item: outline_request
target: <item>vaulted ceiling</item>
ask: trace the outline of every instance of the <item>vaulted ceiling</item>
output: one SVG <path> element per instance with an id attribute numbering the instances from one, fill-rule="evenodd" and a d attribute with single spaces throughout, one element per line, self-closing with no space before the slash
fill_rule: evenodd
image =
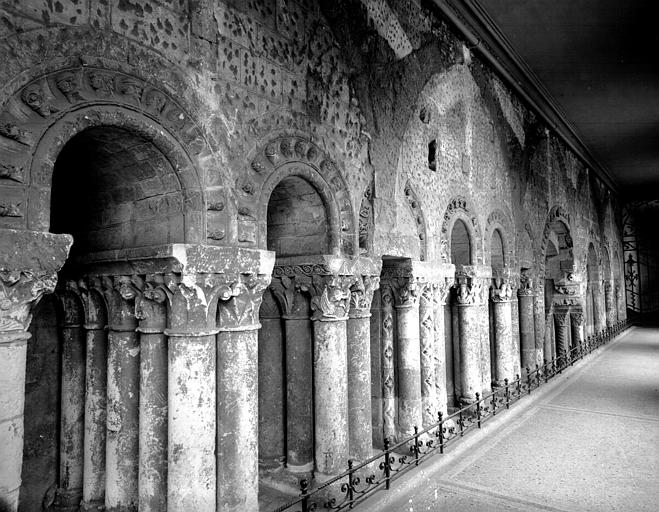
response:
<path id="1" fill-rule="evenodd" d="M 480 0 L 480 4 L 491 17 L 512 46 L 537 76 L 593 155 L 614 177 L 623 193 L 630 198 L 659 198 L 659 32 L 657 26 L 659 3 L 655 0 Z"/>

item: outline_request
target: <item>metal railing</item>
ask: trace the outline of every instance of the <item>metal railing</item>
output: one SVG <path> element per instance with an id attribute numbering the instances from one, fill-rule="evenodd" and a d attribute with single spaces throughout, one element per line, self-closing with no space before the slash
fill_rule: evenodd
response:
<path id="1" fill-rule="evenodd" d="M 422 430 L 414 426 L 414 434 L 394 444 L 386 437 L 384 441 L 384 450 L 358 464 L 348 459 L 347 470 L 311 490 L 307 479 L 300 480 L 300 493 L 298 497 L 276 508 L 271 512 L 310 512 L 320 510 L 339 511 L 353 508 L 380 489 L 390 490 L 391 482 L 432 456 L 443 453 L 448 446 L 457 442 L 470 431 L 481 427 L 484 422 L 495 416 L 557 375 L 631 326 L 630 320 L 623 320 L 587 338 L 583 342 L 572 347 L 568 352 L 532 369 L 527 367 L 524 376 L 517 375 L 514 381 L 505 380 L 504 385 L 485 395 L 476 394 L 474 401 L 448 416 L 439 411 L 436 423 Z"/>

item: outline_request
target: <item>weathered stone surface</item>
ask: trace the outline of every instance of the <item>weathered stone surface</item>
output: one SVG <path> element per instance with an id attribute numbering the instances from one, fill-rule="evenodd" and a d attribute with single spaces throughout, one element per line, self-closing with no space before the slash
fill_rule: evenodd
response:
<path id="1" fill-rule="evenodd" d="M 28 0 L 6 3 L 0 12 L 0 351 L 0 495 L 14 512 L 20 483 L 25 349 L 31 306 L 54 287 L 72 240 L 45 231 L 73 232 L 79 250 L 69 266 L 80 270 L 85 326 L 66 335 L 87 342 L 82 484 L 83 507 L 91 509 L 109 494 L 111 505 L 160 509 L 166 496 L 168 510 L 254 509 L 257 484 L 257 416 L 272 418 L 265 455 L 272 462 L 285 455 L 289 468 L 332 474 L 344 469 L 348 456 L 363 457 L 368 453 L 368 395 L 375 441 L 428 424 L 436 412 L 491 386 L 490 355 L 500 363 L 496 374 L 509 375 L 522 367 L 548 360 L 569 347 L 555 315 L 564 310 L 574 320 L 581 313 L 595 329 L 625 315 L 621 259 L 613 256 L 606 278 L 616 282 L 585 295 L 588 252 L 591 241 L 599 254 L 620 252 L 619 202 L 556 136 L 460 38 L 422 2 L 397 2 L 117 0 L 92 2 Z M 106 319 L 94 303 L 100 280 L 124 275 L 140 298 L 150 274 L 163 281 L 148 292 L 167 297 L 124 333 L 105 335 Z M 139 461 L 105 473 L 105 393 L 112 409 L 120 402 L 133 408 L 123 415 L 140 436 Z M 241 303 L 253 283 L 273 276 L 276 283 L 291 279 L 295 293 L 305 295 L 306 311 L 292 309 L 280 319 L 263 316 L 258 337 L 258 298 Z M 497 302 L 494 307 L 495 353 L 490 354 L 487 295 L 493 261 L 499 257 L 515 272 L 528 272 L 536 281 L 519 290 L 519 303 Z M 382 255 L 411 260 L 403 275 L 385 275 L 370 322 L 366 307 L 352 308 L 347 276 L 379 276 Z M 456 273 L 450 262 L 453 251 L 474 267 L 459 270 L 455 290 L 447 296 Z M 460 252 L 452 246 L 452 229 L 460 220 L 468 235 Z M 428 292 L 400 295 L 410 275 Z M 152 314 L 167 320 L 164 330 L 145 321 Z M 491 241 L 496 229 L 503 247 L 495 256 Z M 112 364 L 108 376 L 99 365 L 108 353 Z M 167 437 L 167 483 L 163 480 L 165 432 Z M 125 350 L 141 350 L 142 360 L 126 358 Z M 122 397 L 139 391 L 141 406 Z M 33 383 L 39 390 L 58 384 L 46 380 Z M 106 378 L 127 388 L 105 388 Z M 258 372 L 269 392 L 256 385 Z M 138 467 L 139 492 L 132 472 Z"/>

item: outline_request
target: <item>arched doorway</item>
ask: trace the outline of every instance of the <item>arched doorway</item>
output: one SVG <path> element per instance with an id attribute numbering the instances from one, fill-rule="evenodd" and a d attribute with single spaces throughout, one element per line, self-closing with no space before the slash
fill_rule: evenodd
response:
<path id="1" fill-rule="evenodd" d="M 545 229 L 544 277 L 545 328 L 544 359 L 548 361 L 556 357 L 562 357 L 566 355 L 571 343 L 571 315 L 573 308 L 558 301 L 562 305 L 557 305 L 555 299 L 559 296 L 567 296 L 569 301 L 574 301 L 573 295 L 578 294 L 578 284 L 574 280 L 574 262 L 572 248 L 572 239 L 567 225 L 563 220 L 556 218 L 548 223 Z M 580 307 L 576 307 L 575 311 L 581 313 Z"/>
<path id="2" fill-rule="evenodd" d="M 446 360 L 453 363 L 446 365 L 447 371 L 447 399 L 449 407 L 459 407 L 461 394 L 460 347 L 459 315 L 457 303 L 454 297 L 445 306 L 450 310 L 451 321 L 446 324 L 451 326 L 451 335 L 452 343 L 446 343 Z M 472 257 L 473 251 L 469 231 L 464 220 L 457 218 L 454 223 L 450 235 L 450 262 L 456 267 L 456 274 L 466 266 L 472 264 Z"/>
<path id="3" fill-rule="evenodd" d="M 50 232 L 73 234 L 74 242 L 68 261 L 60 273 L 57 294 L 57 307 L 52 307 L 52 297 L 36 310 L 28 367 L 29 387 L 26 391 L 26 424 L 31 426 L 25 437 L 24 478 L 20 507 L 54 504 L 61 508 L 84 506 L 137 507 L 140 500 L 147 499 L 164 506 L 166 498 L 167 462 L 167 350 L 162 329 L 151 347 L 140 341 L 134 307 L 109 307 L 115 294 L 132 294 L 129 277 L 120 285 L 111 278 L 94 290 L 86 288 L 81 269 L 92 253 L 103 253 L 107 262 L 113 259 L 111 251 L 185 242 L 188 198 L 177 173 L 184 161 L 174 164 L 153 138 L 131 127 L 99 123 L 93 126 L 83 127 L 55 152 L 49 147 L 45 152 L 55 155 L 51 187 Z M 140 364 L 153 364 L 163 371 L 143 390 L 140 384 Z M 142 477 L 138 461 L 147 455 L 153 463 L 146 481 L 153 485 L 138 494 L 138 482 Z M 149 439 L 139 440 L 139 424 L 151 421 L 158 426 Z M 57 372 L 52 365 L 53 354 L 58 354 L 61 361 Z M 150 412 L 139 406 L 140 400 L 154 405 Z M 118 315 L 110 319 L 108 310 Z"/>
<path id="4" fill-rule="evenodd" d="M 304 273 L 305 265 L 313 265 L 313 258 L 330 252 L 330 229 L 325 202 L 316 188 L 303 177 L 293 175 L 282 178 L 273 189 L 267 204 L 267 249 L 276 252 L 275 270 L 270 288 L 266 293 L 260 311 L 259 352 L 259 455 L 262 495 L 283 484 L 293 491 L 302 475 L 310 476 L 314 469 L 314 423 L 313 334 L 310 303 L 311 273 Z"/>

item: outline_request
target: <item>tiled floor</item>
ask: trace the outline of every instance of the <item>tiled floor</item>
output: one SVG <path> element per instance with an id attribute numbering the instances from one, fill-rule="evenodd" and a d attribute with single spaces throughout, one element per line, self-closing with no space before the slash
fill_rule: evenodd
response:
<path id="1" fill-rule="evenodd" d="M 593 356 L 552 392 L 539 398 L 519 416 L 504 424 L 449 467 L 426 475 L 416 486 L 396 495 L 394 500 L 381 501 L 376 497 L 364 507 L 370 511 L 416 512 L 421 511 L 582 511 L 603 512 L 616 511 L 659 511 L 659 329 L 635 328 L 620 339 Z"/>

